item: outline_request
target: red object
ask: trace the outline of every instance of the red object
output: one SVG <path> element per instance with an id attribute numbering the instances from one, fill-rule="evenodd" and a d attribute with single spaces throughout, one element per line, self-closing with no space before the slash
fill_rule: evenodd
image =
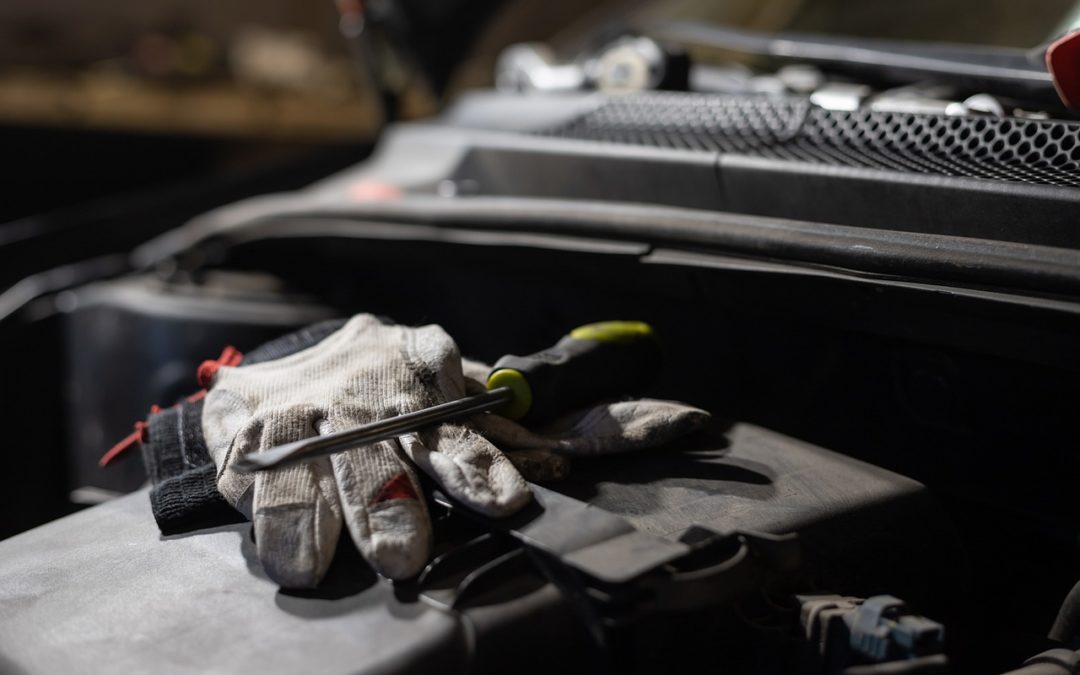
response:
<path id="1" fill-rule="evenodd" d="M 148 428 L 147 422 L 141 420 L 134 423 L 134 431 L 111 448 L 99 459 L 98 465 L 103 468 L 107 466 L 136 443 L 145 441 Z M 151 414 L 157 411 L 152 409 Z"/>
<path id="2" fill-rule="evenodd" d="M 336 4 L 341 15 L 346 17 L 359 16 L 363 16 L 363 3 L 359 0 L 337 0 Z"/>
<path id="3" fill-rule="evenodd" d="M 197 369 L 197 378 L 198 382 L 203 389 L 208 389 L 216 373 L 221 366 L 225 366 L 234 367 L 240 364 L 243 358 L 243 354 L 231 346 L 226 346 L 217 360 L 208 360 L 203 362 Z"/>
<path id="4" fill-rule="evenodd" d="M 193 403 L 204 398 L 215 374 L 221 366 L 236 367 L 242 362 L 243 354 L 231 346 L 226 346 L 217 360 L 206 360 L 197 368 L 197 380 L 203 389 L 187 397 L 184 402 Z M 100 458 L 98 463 L 103 469 L 138 442 L 145 442 L 149 422 L 140 420 L 134 423 L 134 431 L 111 448 Z M 163 409 L 156 404 L 151 406 L 150 416 L 158 413 Z"/>
<path id="5" fill-rule="evenodd" d="M 1070 108 L 1080 108 L 1080 31 L 1074 31 L 1058 39 L 1049 46 L 1046 52 L 1045 58 L 1047 69 L 1051 75 L 1054 86 L 1063 103 Z"/>
<path id="6" fill-rule="evenodd" d="M 386 182 L 368 179 L 364 179 L 356 182 L 349 187 L 349 195 L 355 201 L 361 202 L 394 200 L 400 198 L 402 193 L 401 189 L 396 185 Z"/>
<path id="7" fill-rule="evenodd" d="M 388 501 L 398 499 L 409 499 L 418 500 L 418 496 L 409 477 L 405 472 L 401 472 L 388 481 L 380 490 L 371 501 L 369 506 L 373 506 Z"/>

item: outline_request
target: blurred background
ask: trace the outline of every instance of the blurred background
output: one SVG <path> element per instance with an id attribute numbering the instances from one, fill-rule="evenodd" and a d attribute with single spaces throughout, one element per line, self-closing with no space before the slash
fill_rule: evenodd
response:
<path id="1" fill-rule="evenodd" d="M 250 191 L 295 186 L 362 158 L 389 114 L 403 120 L 433 114 L 442 99 L 463 87 L 490 83 L 494 57 L 505 45 L 522 40 L 543 40 L 604 2 L 417 1 L 368 3 L 367 11 L 385 19 L 376 31 L 392 39 L 375 40 L 376 55 L 356 49 L 348 39 L 350 12 L 359 12 L 360 3 L 300 0 L 150 0 L 138 3 L 112 0 L 98 2 L 10 0 L 0 4 L 0 137 L 9 165 L 0 223 L 111 195 L 193 179 L 199 188 L 214 180 L 233 181 L 284 166 L 286 175 L 261 175 Z M 390 108 L 371 80 L 370 62 L 378 60 L 382 87 L 394 93 Z"/>
<path id="2" fill-rule="evenodd" d="M 5 253 L 0 270 L 0 290 L 36 273 L 97 256 L 117 254 L 208 209 L 251 195 L 298 188 L 363 159 L 386 122 L 430 116 L 461 89 L 491 84 L 495 58 L 505 46 L 520 41 L 547 40 L 610 1 L 374 0 L 361 5 L 359 0 L 232 0 L 148 0 L 141 3 L 10 0 L 0 4 L 0 142 L 6 162 L 4 199 L 0 203 L 0 241 Z"/>
<path id="3" fill-rule="evenodd" d="M 7 0 L 0 4 L 0 139 L 8 161 L 6 197 L 0 205 L 0 223 L 133 190 L 193 180 L 204 190 L 208 182 L 231 181 L 227 200 L 240 193 L 295 186 L 361 158 L 389 115 L 407 120 L 428 115 L 464 88 L 491 84 L 494 58 L 505 45 L 525 41 L 572 42 L 576 26 L 593 28 L 612 17 L 693 18 L 762 30 L 785 29 L 883 37 L 934 39 L 1025 47 L 1038 44 L 1075 3 L 1068 0 L 918 2 L 758 0 L 641 2 L 587 0 L 368 0 L 365 10 L 378 20 L 373 44 L 361 50 L 343 35 L 362 28 L 349 22 L 361 10 L 360 0 L 235 0 L 225 3 L 208 0 L 102 0 L 98 2 Z"/>
<path id="4" fill-rule="evenodd" d="M 0 218 L 9 220 L 129 190 L 158 186 L 187 178 L 225 177 L 283 162 L 361 147 L 370 139 L 377 121 L 352 71 L 337 28 L 338 14 L 332 3 L 167 1 L 132 3 L 110 0 L 91 5 L 63 0 L 48 3 L 14 0 L 0 4 L 0 135 L 9 159 L 8 184 Z"/>

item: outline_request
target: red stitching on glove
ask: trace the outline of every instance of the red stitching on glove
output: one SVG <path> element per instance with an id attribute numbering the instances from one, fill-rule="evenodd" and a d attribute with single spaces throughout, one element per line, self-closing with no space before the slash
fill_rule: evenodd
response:
<path id="1" fill-rule="evenodd" d="M 401 472 L 386 482 L 371 501 L 369 506 L 373 506 L 380 503 L 396 499 L 410 499 L 417 500 L 419 499 L 411 480 L 405 472 Z"/>

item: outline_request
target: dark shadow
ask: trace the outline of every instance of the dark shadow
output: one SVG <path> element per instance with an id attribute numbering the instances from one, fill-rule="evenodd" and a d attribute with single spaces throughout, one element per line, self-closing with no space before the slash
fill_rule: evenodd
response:
<path id="1" fill-rule="evenodd" d="M 766 465 L 743 458 L 729 458 L 729 441 L 724 433 L 731 425 L 717 424 L 712 429 L 692 435 L 661 448 L 630 454 L 583 458 L 575 458 L 572 471 L 567 480 L 548 486 L 567 496 L 599 506 L 620 515 L 629 516 L 656 513 L 671 507 L 664 497 L 673 490 L 690 491 L 704 496 L 731 495 L 754 500 L 767 500 L 775 497 L 773 470 Z"/>
<path id="2" fill-rule="evenodd" d="M 246 521 L 233 523 L 176 533 L 159 535 L 160 541 L 171 541 L 184 539 L 190 537 L 218 533 L 234 531 L 248 537 L 248 530 L 250 530 L 250 523 Z"/>
<path id="3" fill-rule="evenodd" d="M 388 603 L 386 594 L 378 592 L 360 592 L 335 598 L 322 597 L 317 589 L 310 593 L 301 593 L 282 589 L 274 596 L 275 605 L 283 611 L 297 617 L 313 620 L 331 618 L 348 614 L 362 608 L 385 604 L 391 614 L 396 614 L 391 609 L 396 603 Z"/>
<path id="4" fill-rule="evenodd" d="M 290 589 L 280 588 L 274 598 L 275 604 L 281 610 L 295 616 L 307 619 L 321 619 L 341 616 L 368 607 L 383 606 L 389 614 L 399 619 L 411 619 L 428 610 L 420 603 L 416 602 L 415 592 L 410 592 L 411 584 L 395 584 L 380 578 L 360 554 L 349 536 L 343 532 L 327 574 L 315 589 Z M 244 549 L 249 568 L 258 567 L 257 574 L 265 578 L 256 556 L 254 542 L 246 537 Z M 399 593 L 399 586 L 404 592 Z"/>
<path id="5" fill-rule="evenodd" d="M 239 537 L 241 554 L 250 573 L 254 576 L 261 579 L 270 579 L 263 570 L 255 549 L 253 528 L 250 522 L 246 521 L 240 523 L 230 524 L 166 535 L 159 535 L 159 540 L 165 542 L 181 540 L 186 538 L 221 533 L 233 532 Z"/>
<path id="6" fill-rule="evenodd" d="M 0 675 L 21 675 L 29 671 L 27 671 L 17 666 L 6 657 L 0 654 Z"/>
<path id="7" fill-rule="evenodd" d="M 281 589 L 278 594 L 278 603 L 280 607 L 283 597 L 290 598 L 316 600 L 338 600 L 359 594 L 371 587 L 378 581 L 378 576 L 357 550 L 347 533 L 342 532 L 330 566 L 324 578 L 315 589 Z M 251 549 L 254 553 L 254 543 Z"/>
<path id="8" fill-rule="evenodd" d="M 395 598 L 399 603 L 406 604 L 412 604 L 419 601 L 419 588 L 413 579 L 405 582 L 398 582 L 393 584 L 393 593 Z"/>
<path id="9" fill-rule="evenodd" d="M 237 532 L 241 534 L 240 543 L 240 549 L 246 565 L 251 574 L 259 578 L 269 580 L 258 558 L 257 551 L 254 540 L 254 530 L 251 524 L 247 523 L 245 527 Z"/>

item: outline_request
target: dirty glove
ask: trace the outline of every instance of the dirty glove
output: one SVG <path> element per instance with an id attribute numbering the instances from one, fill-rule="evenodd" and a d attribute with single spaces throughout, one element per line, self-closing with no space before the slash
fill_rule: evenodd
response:
<path id="1" fill-rule="evenodd" d="M 535 482 L 559 481 L 569 476 L 572 457 L 587 457 L 636 451 L 660 446 L 705 427 L 711 419 L 709 413 L 680 402 L 644 398 L 625 400 L 603 401 L 589 407 L 567 413 L 534 431 L 497 414 L 473 417 L 473 422 L 485 437 L 503 450 L 527 480 Z M 477 394 L 486 390 L 485 382 L 492 366 L 465 358 L 462 365 L 467 395 Z"/>
<path id="2" fill-rule="evenodd" d="M 315 586 L 329 567 L 343 520 L 360 552 L 378 572 L 395 580 L 416 575 L 431 556 L 431 524 L 418 482 L 406 456 L 441 484 L 449 494 L 471 508 L 491 516 L 508 516 L 531 498 L 526 483 L 504 455 L 468 425 L 448 423 L 407 436 L 252 475 L 235 472 L 231 467 L 243 455 L 319 434 L 328 434 L 464 396 L 460 356 L 452 339 L 437 325 L 414 328 L 385 325 L 371 315 L 359 315 L 315 346 L 282 359 L 239 368 L 222 367 L 215 373 L 204 405 L 203 432 L 218 471 L 217 488 L 227 500 L 252 519 L 259 558 L 269 576 L 286 588 Z"/>
<path id="3" fill-rule="evenodd" d="M 242 455 L 321 433 L 329 433 L 461 397 L 480 389 L 488 367 L 468 360 L 463 364 L 451 338 L 438 326 L 411 328 L 384 325 L 371 316 L 360 315 L 313 347 L 281 359 L 240 368 L 219 368 L 203 406 L 203 432 L 217 468 L 217 486 L 226 499 L 254 521 L 258 554 L 268 574 L 285 587 L 315 586 L 330 564 L 343 520 L 359 549 L 377 571 L 392 578 L 406 578 L 419 572 L 430 556 L 431 534 L 427 511 L 408 458 L 437 481 L 452 496 L 481 513 L 494 516 L 508 515 L 529 501 L 528 487 L 507 457 L 537 480 L 563 478 L 568 468 L 567 455 L 603 454 L 658 445 L 705 425 L 708 413 L 682 404 L 650 400 L 608 402 L 566 415 L 536 433 L 497 415 L 476 415 L 469 424 L 449 423 L 400 438 L 253 475 L 236 473 L 230 468 Z M 504 456 L 490 441 L 511 452 Z"/>

